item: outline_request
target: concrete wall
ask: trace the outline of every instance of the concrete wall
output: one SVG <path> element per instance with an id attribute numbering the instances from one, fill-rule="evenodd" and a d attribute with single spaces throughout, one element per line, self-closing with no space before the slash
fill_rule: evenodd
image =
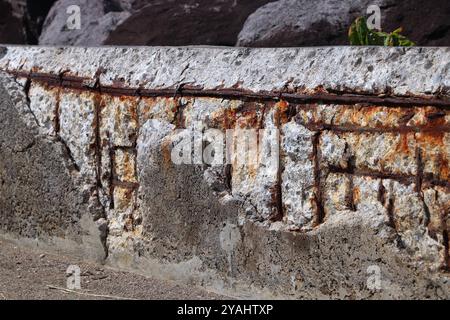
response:
<path id="1" fill-rule="evenodd" d="M 204 48 L 76 48 L 6 47 L 1 54 L 0 180 L 0 227 L 2 235 L 24 243 L 80 256 L 153 276 L 195 284 L 240 297 L 313 298 L 450 298 L 449 259 L 450 198 L 448 165 L 450 141 L 449 87 L 450 49 L 352 47 L 285 49 Z M 247 131 L 232 131 L 227 141 L 229 163 L 207 164 L 195 158 L 196 145 L 201 150 L 211 144 L 210 128 L 224 134 L 231 129 L 256 129 L 256 140 L 248 142 L 259 150 L 255 162 L 239 162 L 240 146 Z M 201 135 L 187 152 L 193 163 L 176 164 L 172 161 L 180 141 L 191 136 Z"/>

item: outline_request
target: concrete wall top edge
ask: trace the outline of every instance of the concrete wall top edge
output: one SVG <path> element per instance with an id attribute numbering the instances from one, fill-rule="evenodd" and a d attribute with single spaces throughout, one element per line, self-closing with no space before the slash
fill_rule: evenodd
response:
<path id="1" fill-rule="evenodd" d="M 290 91 L 304 93 L 315 93 L 319 87 L 323 90 L 371 94 L 388 94 L 402 96 L 418 96 L 431 95 L 448 96 L 450 85 L 450 48 L 429 48 L 341 47 L 281 48 L 180 47 L 98 47 L 94 48 L 78 47 L 48 47 L 6 46 L 6 52 L 0 60 L 0 70 L 26 73 L 30 72 L 71 75 L 94 80 L 98 78 L 101 85 L 151 89 L 177 88 L 182 85 L 186 85 L 207 90 L 226 89 L 230 88 L 253 92 Z"/>

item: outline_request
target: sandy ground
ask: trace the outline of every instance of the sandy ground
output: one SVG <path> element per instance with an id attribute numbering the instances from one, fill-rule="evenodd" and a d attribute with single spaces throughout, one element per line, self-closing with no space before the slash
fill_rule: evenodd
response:
<path id="1" fill-rule="evenodd" d="M 227 297 L 220 296 L 200 289 L 176 284 L 171 282 L 153 279 L 131 273 L 113 270 L 104 266 L 78 261 L 77 259 L 54 255 L 25 248 L 19 247 L 7 241 L 0 240 L 0 300 L 9 299 L 127 299 L 192 299 L 196 300 L 215 299 L 227 299 Z M 81 289 L 74 292 L 67 290 L 67 268 L 71 265 L 78 265 L 81 272 Z"/>

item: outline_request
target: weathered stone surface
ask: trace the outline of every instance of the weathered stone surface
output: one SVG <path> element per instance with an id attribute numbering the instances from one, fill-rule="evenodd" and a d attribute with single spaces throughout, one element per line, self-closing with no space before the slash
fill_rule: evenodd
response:
<path id="1" fill-rule="evenodd" d="M 447 2 L 439 0 L 434 0 L 425 2 L 413 0 L 399 2 L 392 0 L 364 0 L 352 1 L 326 0 L 319 1 L 297 0 L 278 0 L 264 5 L 250 15 L 238 37 L 237 45 L 241 46 L 264 47 L 278 47 L 328 45 L 343 45 L 348 44 L 347 31 L 352 22 L 359 16 L 365 16 L 369 5 L 378 5 L 381 10 L 381 30 L 390 32 L 401 26 L 408 37 L 422 46 L 428 45 L 432 46 L 449 45 L 449 26 L 447 15 L 450 8 Z M 429 19 L 432 15 L 433 19 Z"/>
<path id="2" fill-rule="evenodd" d="M 94 95 L 86 92 L 81 93 L 77 91 L 65 90 L 59 94 L 59 136 L 66 145 L 83 178 L 89 186 L 93 187 L 95 183 L 96 161 L 94 148 L 95 140 L 94 124 L 95 120 L 95 108 Z M 53 105 L 46 105 L 50 110 Z M 53 106 L 53 113 L 56 112 L 55 106 Z M 40 105 L 45 106 L 42 101 Z"/>
<path id="3" fill-rule="evenodd" d="M 229 0 L 180 0 L 176 1 L 140 0 L 131 1 L 131 15 L 110 33 L 104 44 L 113 45 L 156 45 L 160 46 L 201 45 L 215 45 L 232 46 L 236 43 L 238 35 L 247 17 L 259 7 L 265 4 L 270 0 L 239 1 Z"/>
<path id="4" fill-rule="evenodd" d="M 450 207 L 450 197 L 443 187 L 434 187 L 432 188 L 427 188 L 423 190 L 423 195 L 427 210 L 429 211 L 430 219 L 428 226 L 429 234 L 433 237 L 438 239 L 442 243 L 445 231 L 448 231 L 450 226 L 450 218 L 448 214 L 448 211 Z"/>
<path id="5" fill-rule="evenodd" d="M 434 176 L 438 179 L 441 179 L 445 181 L 449 181 L 449 168 L 448 168 L 450 152 L 449 146 L 450 136 L 449 132 L 433 132 L 431 133 L 417 133 L 415 136 L 417 143 L 421 150 L 421 156 L 424 168 L 423 169 L 424 173 L 430 175 Z"/>
<path id="6" fill-rule="evenodd" d="M 120 97 L 112 97 L 104 96 L 101 101 L 100 128 L 100 134 L 104 143 L 108 143 L 113 146 L 132 147 L 135 143 L 137 136 L 137 130 L 138 122 L 136 108 L 138 100 L 137 98 L 130 98 L 124 99 Z"/>
<path id="7" fill-rule="evenodd" d="M 242 2 L 217 0 L 217 1 L 204 0 L 200 1 L 184 0 L 180 1 L 136 0 L 112 0 L 102 1 L 98 0 L 90 1 L 81 0 L 73 1 L 59 0 L 52 7 L 45 21 L 42 32 L 39 38 L 39 44 L 46 45 L 81 45 L 85 46 L 104 45 L 222 45 L 233 46 L 237 40 L 237 36 L 249 14 L 253 12 L 262 5 L 266 4 L 269 0 L 262 0 Z M 69 15 L 66 11 L 70 5 L 78 5 L 81 10 L 81 28 L 77 30 L 69 30 L 66 25 Z"/>
<path id="8" fill-rule="evenodd" d="M 117 85 L 120 77 L 120 85 L 153 89 L 164 88 L 177 88 L 182 84 L 193 84 L 197 87 L 207 89 L 229 88 L 242 89 L 255 92 L 293 90 L 310 93 L 320 90 L 364 92 L 368 94 L 417 95 L 445 94 L 450 86 L 449 60 L 450 48 L 436 48 L 430 51 L 419 48 L 343 47 L 274 49 L 192 48 L 44 48 L 34 47 L 23 48 L 17 47 L 8 47 L 6 54 L 0 61 L 0 69 L 29 72 L 35 66 L 37 71 L 59 74 L 64 71 L 71 70 L 65 75 L 75 75 L 96 81 L 99 70 L 103 70 L 99 77 L 101 85 Z M 370 67 L 376 67 L 376 72 L 370 71 Z M 164 72 L 160 71 L 161 65 L 165 68 Z"/>
<path id="9" fill-rule="evenodd" d="M 86 198 L 90 197 L 77 183 L 71 174 L 72 164 L 64 144 L 50 136 L 41 136 L 36 124 L 27 125 L 22 119 L 20 108 L 16 110 L 16 102 L 21 100 L 24 105 L 26 102 L 22 87 L 10 84 L 13 80 L 1 74 L 1 83 L 10 83 L 6 92 L 3 84 L 0 88 L 1 104 L 0 173 L 0 210 L 1 220 L 0 224 L 3 234 L 10 234 L 20 238 L 38 239 L 43 246 L 59 248 L 65 252 L 101 261 L 106 256 L 102 242 L 104 237 L 94 222 Z"/>
<path id="10" fill-rule="evenodd" d="M 281 188 L 282 192 L 284 209 L 288 223 L 292 223 L 299 227 L 307 229 L 312 227 L 312 224 L 316 210 L 314 176 L 314 161 L 315 159 L 313 141 L 313 137 L 315 133 L 307 129 L 301 125 L 292 121 L 282 126 L 281 130 L 283 138 L 281 148 L 284 161 L 283 165 L 282 182 Z"/>
<path id="11" fill-rule="evenodd" d="M 427 86 L 442 88 L 447 81 L 448 49 L 403 50 L 397 61 L 382 60 L 400 49 L 284 49 L 279 51 L 270 49 L 164 48 L 131 49 L 93 48 L 46 49 L 9 47 L 0 62 L 0 70 L 24 73 L 2 77 L 2 85 L 11 97 L 1 117 L 5 134 L 0 142 L 0 177 L 6 182 L 0 186 L 0 199 L 4 204 L 2 233 L 39 239 L 72 239 L 79 249 L 96 243 L 104 244 L 108 254 L 108 264 L 166 278 L 204 286 L 243 297 L 340 298 L 386 298 L 449 297 L 449 213 L 448 165 L 449 149 L 449 111 L 446 105 L 432 107 L 423 104 L 382 105 L 354 104 L 301 103 L 293 99 L 254 97 L 253 92 L 295 90 L 302 94 L 324 92 L 324 82 L 334 91 L 342 88 L 366 98 L 370 94 L 384 91 L 433 97 Z M 358 68 L 349 76 L 356 60 L 371 52 L 380 60 L 375 66 L 386 70 L 372 79 L 371 89 L 366 93 L 366 71 Z M 311 61 L 300 60 L 313 52 L 323 64 L 333 60 L 323 52 L 339 55 L 344 62 L 318 71 L 326 74 L 301 73 Z M 404 72 L 411 62 L 412 53 L 432 60 L 437 74 L 419 73 L 420 67 Z M 368 287 L 368 279 L 374 268 L 381 271 L 381 289 Z M 190 65 L 173 65 L 173 58 L 181 53 Z M 183 87 L 196 88 L 195 94 L 189 95 Z M 274 71 L 278 65 L 285 69 L 283 74 Z M 222 142 L 217 149 L 210 147 L 217 141 Z M 25 224 L 24 212 L 32 212 Z M 448 101 L 444 91 L 440 101 Z M 420 75 L 424 82 L 411 78 Z M 83 67 L 75 59 L 84 59 Z"/>
<path id="12" fill-rule="evenodd" d="M 111 31 L 115 29 L 119 24 L 129 17 L 130 13 L 122 10 L 120 6 L 114 4 L 114 1 L 110 1 L 92 0 L 88 1 L 84 0 L 59 0 L 51 8 L 45 20 L 42 32 L 39 37 L 39 45 L 66 45 L 91 46 L 100 45 L 104 43 Z M 80 29 L 69 29 L 67 23 L 70 16 L 66 10 L 73 5 L 80 7 Z"/>
<path id="13" fill-rule="evenodd" d="M 278 214 L 277 209 L 277 186 L 279 171 L 279 132 L 276 126 L 277 110 L 271 110 L 264 119 L 264 113 L 256 111 L 254 115 L 254 123 L 250 122 L 244 116 L 241 122 L 236 120 L 236 127 L 232 134 L 231 158 L 232 176 L 231 182 L 232 194 L 245 203 L 248 216 L 260 221 L 274 220 Z M 261 127 L 253 125 L 259 123 L 263 124 Z"/>
<path id="14" fill-rule="evenodd" d="M 30 86 L 29 94 L 28 94 L 30 101 L 30 109 L 32 113 L 36 116 L 36 120 L 41 128 L 41 131 L 47 134 L 51 135 L 55 135 L 55 111 L 57 107 L 58 101 L 59 89 L 49 89 L 42 86 L 38 84 L 34 84 Z"/>
<path id="15" fill-rule="evenodd" d="M 127 182 L 136 183 L 136 157 L 134 153 L 127 150 L 122 150 L 118 149 L 120 150 L 115 151 L 115 173 L 118 180 Z"/>
<path id="16" fill-rule="evenodd" d="M 23 0 L 1 0 L 0 5 L 3 22 L 0 29 L 0 42 L 12 44 L 73 45 L 85 46 L 114 45 L 151 45 L 155 46 L 206 45 L 264 47 L 285 47 L 348 44 L 347 30 L 356 17 L 366 15 L 368 6 L 375 4 L 380 6 L 382 30 L 391 31 L 401 26 L 407 36 L 422 46 L 444 46 L 450 43 L 449 23 L 447 18 L 450 7 L 446 1 L 438 0 L 423 1 L 409 0 L 400 2 L 393 0 L 361 0 L 349 2 L 334 0 L 309 1 L 305 0 L 262 0 L 246 1 L 224 0 L 78 0 L 43 0 L 39 1 Z M 67 23 L 73 13 L 67 10 L 72 4 L 80 7 L 81 29 L 69 30 Z"/>
<path id="17" fill-rule="evenodd" d="M 327 175 L 325 183 L 325 195 L 324 208 L 325 218 L 329 218 L 330 216 L 334 214 L 342 211 L 354 209 L 354 203 L 352 203 L 353 190 L 352 186 L 353 182 L 350 177 L 344 174 L 331 173 Z"/>
<path id="18" fill-rule="evenodd" d="M 154 98 L 142 98 L 139 102 L 138 106 L 140 119 L 139 120 L 140 123 L 143 123 L 150 119 L 163 119 L 172 124 L 175 120 L 175 115 L 179 101 L 175 98 L 159 97 Z"/>
<path id="19" fill-rule="evenodd" d="M 263 6 L 250 15 L 238 37 L 237 46 L 290 46 L 313 45 L 324 45 L 343 44 L 346 38 L 346 28 L 350 25 L 352 20 L 348 14 L 353 10 L 357 11 L 353 15 L 357 16 L 363 14 L 368 3 L 373 3 L 368 1 L 359 1 L 355 4 L 349 2 L 335 1 L 311 1 L 283 0 L 269 3 Z"/>
<path id="20" fill-rule="evenodd" d="M 338 167 L 344 169 L 348 169 L 349 165 L 349 161 L 352 155 L 348 149 L 348 145 L 345 139 L 342 139 L 339 134 L 331 131 L 324 131 L 320 136 L 319 144 L 321 153 L 322 168 L 330 166 Z"/>

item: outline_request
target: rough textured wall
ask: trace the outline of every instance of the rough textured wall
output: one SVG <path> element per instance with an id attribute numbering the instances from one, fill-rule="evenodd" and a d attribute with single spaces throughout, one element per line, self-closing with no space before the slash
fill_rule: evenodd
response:
<path id="1" fill-rule="evenodd" d="M 90 253 L 92 258 L 104 258 L 106 263 L 148 274 L 204 286 L 243 297 L 378 298 L 449 297 L 449 216 L 450 200 L 448 172 L 450 137 L 449 84 L 450 50 L 414 48 L 314 48 L 294 49 L 162 48 L 37 48 L 7 47 L 0 61 L 2 92 L 0 175 L 1 232 L 11 237 L 36 239 L 40 243 L 80 254 Z M 178 165 L 170 161 L 179 140 L 189 135 L 213 128 L 225 133 L 227 129 L 262 129 L 255 142 L 263 160 L 243 164 L 232 156 L 229 165 L 210 165 L 200 162 Z M 381 289 L 367 288 L 368 270 L 374 267 L 381 269 Z M 234 147 L 244 137 L 236 130 L 230 141 Z M 203 135 L 200 146 L 208 145 L 210 137 Z M 276 157 L 278 165 L 262 161 Z M 276 151 L 270 145 L 274 140 L 278 142 Z"/>

